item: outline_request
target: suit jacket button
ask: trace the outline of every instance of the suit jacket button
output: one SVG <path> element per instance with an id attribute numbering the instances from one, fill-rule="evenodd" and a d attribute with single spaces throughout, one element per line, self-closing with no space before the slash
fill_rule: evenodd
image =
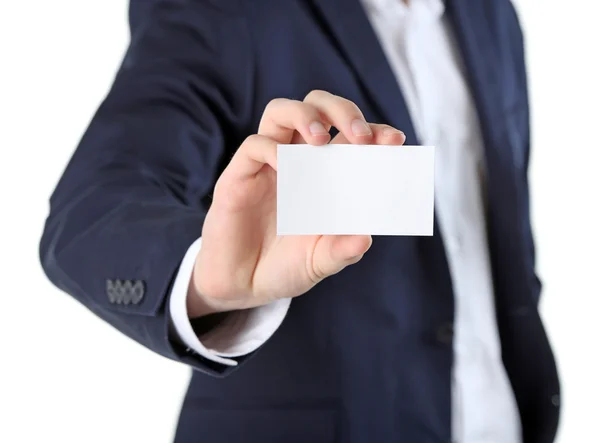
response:
<path id="1" fill-rule="evenodd" d="M 136 280 L 133 285 L 132 287 L 131 296 L 131 302 L 134 304 L 139 304 L 143 298 L 145 294 L 145 285 L 144 281 L 138 280 Z"/>
<path id="2" fill-rule="evenodd" d="M 558 394 L 554 394 L 553 396 L 552 394 L 551 400 L 552 404 L 556 407 L 558 407 L 560 404 L 560 396 Z"/>
<path id="3" fill-rule="evenodd" d="M 109 302 L 114 304 L 119 302 L 119 298 L 117 288 L 115 283 L 113 280 L 107 279 L 106 282 L 106 293 L 108 297 L 109 301 Z"/>
<path id="4" fill-rule="evenodd" d="M 453 340 L 454 334 L 454 327 L 452 322 L 446 322 L 440 326 L 437 330 L 436 334 L 436 338 L 439 343 L 446 345 L 451 345 Z"/>

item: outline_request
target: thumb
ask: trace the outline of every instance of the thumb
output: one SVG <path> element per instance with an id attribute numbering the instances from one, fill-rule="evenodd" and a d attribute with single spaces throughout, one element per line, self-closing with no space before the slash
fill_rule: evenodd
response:
<path id="1" fill-rule="evenodd" d="M 336 235 L 334 236 L 323 236 L 318 242 L 314 250 L 312 267 L 318 281 L 337 273 L 346 267 L 359 261 L 372 244 L 372 238 L 368 235 Z"/>

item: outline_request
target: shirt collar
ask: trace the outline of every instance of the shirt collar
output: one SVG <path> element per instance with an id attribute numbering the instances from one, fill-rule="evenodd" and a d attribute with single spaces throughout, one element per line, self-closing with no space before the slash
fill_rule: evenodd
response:
<path id="1" fill-rule="evenodd" d="M 445 0 L 410 0 L 409 7 L 411 6 L 411 3 L 422 3 L 432 14 L 436 18 L 440 17 L 444 14 L 445 8 Z M 398 3 L 403 1 L 401 0 L 362 0 L 366 7 L 372 7 L 382 12 L 393 4 Z"/>

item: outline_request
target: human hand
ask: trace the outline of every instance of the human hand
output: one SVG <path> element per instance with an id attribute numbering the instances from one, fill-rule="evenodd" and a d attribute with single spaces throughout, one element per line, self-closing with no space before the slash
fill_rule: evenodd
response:
<path id="1" fill-rule="evenodd" d="M 284 99 L 274 99 L 266 107 L 257 133 L 244 141 L 216 183 L 212 204 L 206 216 L 202 234 L 202 246 L 197 258 L 188 293 L 188 313 L 191 318 L 211 313 L 244 309 L 260 306 L 281 298 L 295 297 L 303 294 L 324 279 L 359 261 L 371 245 L 372 237 L 363 235 L 276 236 L 277 144 L 306 143 L 313 145 L 324 145 L 331 141 L 329 131 L 333 125 L 340 132 L 330 143 L 401 145 L 406 140 L 403 133 L 389 126 L 367 123 L 359 108 L 350 101 L 323 91 L 311 91 L 303 102 Z"/>

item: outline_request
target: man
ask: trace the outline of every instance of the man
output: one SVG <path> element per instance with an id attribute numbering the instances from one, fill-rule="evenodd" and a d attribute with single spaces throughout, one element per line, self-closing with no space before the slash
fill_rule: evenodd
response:
<path id="1" fill-rule="evenodd" d="M 529 116 L 521 30 L 511 1 L 402 0 L 132 0 L 131 9 L 132 41 L 109 95 L 99 109 L 51 198 L 51 210 L 41 244 L 41 260 L 50 279 L 103 319 L 148 348 L 195 369 L 181 414 L 176 442 L 378 442 L 547 443 L 553 441 L 558 423 L 559 385 L 553 357 L 537 309 L 541 287 L 534 270 L 534 249 L 528 203 Z M 328 143 L 436 145 L 436 221 L 434 237 L 275 236 L 276 143 Z"/>

